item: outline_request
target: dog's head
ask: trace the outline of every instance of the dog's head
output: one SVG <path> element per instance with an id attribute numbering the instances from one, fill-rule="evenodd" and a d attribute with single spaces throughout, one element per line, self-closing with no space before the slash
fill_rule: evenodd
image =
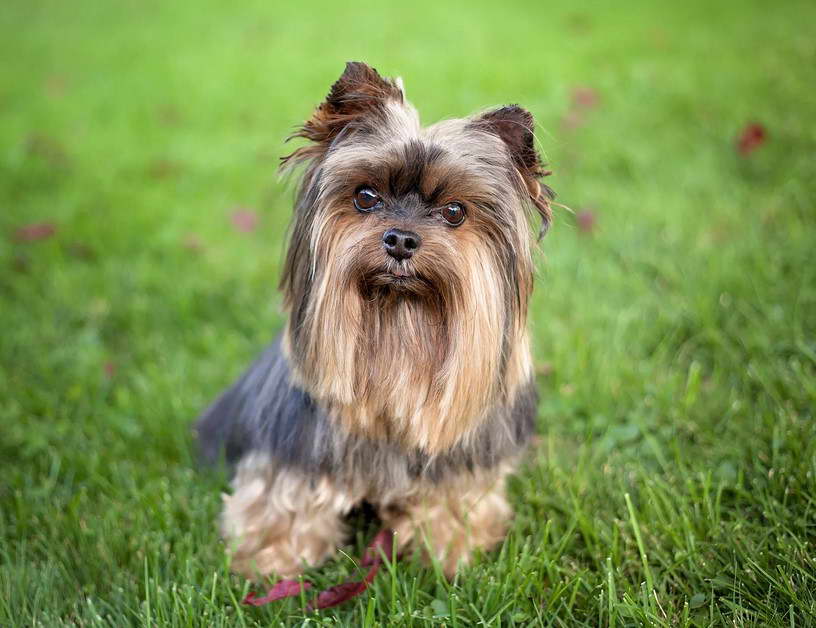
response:
<path id="1" fill-rule="evenodd" d="M 407 102 L 400 81 L 388 80 L 363 63 L 349 63 L 327 98 L 295 135 L 311 141 L 284 159 L 284 167 L 307 162 L 299 192 L 282 285 L 290 311 L 289 348 L 304 385 L 324 401 L 351 405 L 383 395 L 382 389 L 409 380 L 413 399 L 375 404 L 373 422 L 391 420 L 391 431 L 404 432 L 398 425 L 420 406 L 436 401 L 453 414 L 480 413 L 498 393 L 507 394 L 522 373 L 511 374 L 514 349 L 524 338 L 527 303 L 532 286 L 533 213 L 539 213 L 542 234 L 549 224 L 551 191 L 538 180 L 544 173 L 534 143 L 532 115 L 518 106 L 506 106 L 470 118 L 447 120 L 422 129 L 416 110 Z M 470 400 L 464 400 L 444 382 L 453 382 Z"/>

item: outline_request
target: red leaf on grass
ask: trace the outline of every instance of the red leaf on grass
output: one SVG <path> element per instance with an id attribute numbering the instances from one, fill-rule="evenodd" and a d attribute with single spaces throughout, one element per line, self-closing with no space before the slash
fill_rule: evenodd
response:
<path id="1" fill-rule="evenodd" d="M 365 567 L 371 567 L 363 580 L 342 583 L 320 592 L 315 600 L 310 603 L 309 610 L 329 608 L 340 604 L 364 592 L 377 574 L 379 567 L 383 562 L 383 556 L 390 560 L 393 549 L 393 531 L 389 529 L 383 529 L 378 533 L 367 547 L 359 565 Z"/>
<path id="2" fill-rule="evenodd" d="M 592 233 L 594 230 L 597 222 L 594 212 L 588 210 L 577 212 L 575 217 L 578 230 L 584 233 Z"/>
<path id="3" fill-rule="evenodd" d="M 535 365 L 534 370 L 536 376 L 541 377 L 549 377 L 553 372 L 554 368 L 551 362 L 542 362 Z"/>
<path id="4" fill-rule="evenodd" d="M 181 122 L 183 117 L 179 108 L 171 104 L 165 104 L 157 107 L 156 112 L 157 116 L 161 123 L 167 126 L 177 126 Z"/>
<path id="5" fill-rule="evenodd" d="M 572 89 L 572 104 L 574 108 L 579 108 L 590 109 L 598 106 L 600 99 L 599 95 L 596 89 L 588 86 L 578 86 Z"/>
<path id="6" fill-rule="evenodd" d="M 65 148 L 62 142 L 56 138 L 39 132 L 34 132 L 27 137 L 26 144 L 26 151 L 28 155 L 44 162 L 52 168 L 59 170 L 64 170 L 69 166 L 71 161 Z"/>
<path id="7" fill-rule="evenodd" d="M 363 556 L 360 565 L 366 567 L 381 564 L 383 555 L 390 560 L 393 549 L 393 531 L 390 529 L 383 529 L 378 533 L 367 547 Z"/>
<path id="8" fill-rule="evenodd" d="M 593 26 L 593 20 L 587 15 L 576 12 L 567 16 L 566 24 L 570 29 L 579 34 L 584 34 L 590 32 Z"/>
<path id="9" fill-rule="evenodd" d="M 12 261 L 11 265 L 14 271 L 21 273 L 25 273 L 28 272 L 30 264 L 27 256 L 23 255 L 15 255 Z"/>
<path id="10" fill-rule="evenodd" d="M 588 111 L 597 107 L 600 102 L 600 97 L 598 92 L 595 88 L 587 86 L 577 86 L 571 89 L 570 94 L 571 100 L 569 108 L 562 118 L 561 123 L 564 128 L 568 130 L 574 130 L 584 125 L 586 121 L 586 115 Z"/>
<path id="11" fill-rule="evenodd" d="M 324 609 L 333 607 L 345 602 L 359 595 L 365 591 L 376 575 L 379 569 L 380 564 L 375 564 L 369 571 L 364 579 L 360 581 L 342 583 L 320 592 L 317 597 L 308 605 L 308 610 Z"/>
<path id="12" fill-rule="evenodd" d="M 160 180 L 172 178 L 180 174 L 183 168 L 179 162 L 168 159 L 157 159 L 148 165 L 146 169 L 146 173 L 150 178 Z"/>
<path id="13" fill-rule="evenodd" d="M 251 210 L 243 209 L 237 209 L 232 212 L 230 219 L 234 227 L 239 231 L 246 233 L 250 233 L 256 229 L 259 221 L 257 213 Z"/>
<path id="14" fill-rule="evenodd" d="M 197 252 L 201 252 L 204 248 L 204 243 L 198 235 L 194 233 L 188 233 L 184 238 L 182 243 L 185 248 L 192 251 Z"/>
<path id="15" fill-rule="evenodd" d="M 566 113 L 562 118 L 561 123 L 565 129 L 570 130 L 576 129 L 580 127 L 584 124 L 585 120 L 584 116 L 580 112 L 571 110 Z"/>
<path id="16" fill-rule="evenodd" d="M 20 227 L 14 232 L 14 239 L 19 242 L 32 242 L 46 239 L 52 236 L 56 233 L 56 226 L 50 222 L 43 222 L 39 223 L 34 223 Z"/>
<path id="17" fill-rule="evenodd" d="M 743 156 L 748 155 L 764 143 L 767 138 L 767 132 L 764 126 L 758 123 L 748 123 L 742 130 L 737 140 L 737 151 Z"/>
<path id="18" fill-rule="evenodd" d="M 364 592 L 368 585 L 368 581 L 364 580 L 357 582 L 348 582 L 337 585 L 320 592 L 316 599 L 311 602 L 308 606 L 308 610 L 324 609 L 333 607 L 343 603 L 359 595 Z M 371 570 L 376 571 L 379 567 L 375 567 Z"/>
<path id="19" fill-rule="evenodd" d="M 68 81 L 66 76 L 58 74 L 54 74 L 47 77 L 44 82 L 44 87 L 49 96 L 53 98 L 63 97 L 68 87 Z"/>
<path id="20" fill-rule="evenodd" d="M 259 606 L 282 599 L 299 595 L 302 590 L 308 590 L 311 586 L 311 582 L 302 582 L 295 580 L 279 580 L 272 588 L 268 590 L 266 595 L 262 597 L 256 597 L 255 592 L 249 592 L 241 603 L 249 605 Z"/>
<path id="21" fill-rule="evenodd" d="M 95 250 L 90 246 L 81 242 L 73 242 L 68 244 L 64 247 L 67 254 L 74 258 L 86 261 L 91 261 L 95 260 L 97 255 Z"/>
<path id="22" fill-rule="evenodd" d="M 393 532 L 389 530 L 381 530 L 368 546 L 360 563 L 363 567 L 371 567 L 362 581 L 345 582 L 331 587 L 318 593 L 317 597 L 312 600 L 308 606 L 309 611 L 334 607 L 349 600 L 363 593 L 374 579 L 383 560 L 383 555 L 390 559 L 393 549 Z M 311 588 L 311 583 L 292 580 L 281 580 L 262 597 L 256 597 L 255 592 L 249 592 L 242 602 L 247 605 L 260 606 L 284 598 L 299 595 L 301 591 Z"/>

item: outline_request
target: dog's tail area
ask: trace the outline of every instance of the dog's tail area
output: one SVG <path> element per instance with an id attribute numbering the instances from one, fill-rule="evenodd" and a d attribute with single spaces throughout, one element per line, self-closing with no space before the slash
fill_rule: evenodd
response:
<path id="1" fill-rule="evenodd" d="M 199 453 L 202 462 L 209 465 L 217 463 L 223 458 L 227 464 L 232 464 L 253 446 L 253 437 L 261 426 L 268 403 L 283 386 L 288 387 L 288 368 L 280 349 L 280 342 L 278 338 L 236 382 L 219 396 L 198 418 L 194 427 L 194 433 L 198 441 Z"/>
<path id="2" fill-rule="evenodd" d="M 220 395 L 197 419 L 193 431 L 198 443 L 198 452 L 200 461 L 207 465 L 216 464 L 224 456 L 227 463 L 231 464 L 241 457 L 243 449 L 239 435 L 241 430 L 241 415 L 243 410 L 241 398 L 237 391 L 241 384 L 241 379 Z"/>

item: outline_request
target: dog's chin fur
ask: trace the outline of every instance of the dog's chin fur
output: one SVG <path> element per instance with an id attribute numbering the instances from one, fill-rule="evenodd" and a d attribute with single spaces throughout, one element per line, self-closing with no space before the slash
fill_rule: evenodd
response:
<path id="1" fill-rule="evenodd" d="M 530 358 L 526 335 L 515 321 L 509 320 L 492 292 L 442 295 L 432 282 L 416 277 L 400 278 L 378 275 L 363 284 L 356 283 L 346 291 L 337 291 L 327 297 L 327 303 L 315 304 L 310 332 L 299 336 L 290 329 L 286 351 L 295 366 L 295 379 L 347 430 L 373 439 L 383 439 L 400 444 L 409 450 L 417 448 L 433 455 L 451 448 L 478 426 L 492 406 L 511 403 L 520 385 L 530 379 Z"/>
<path id="2" fill-rule="evenodd" d="M 358 288 L 361 298 L 368 301 L 381 300 L 386 303 L 392 303 L 395 299 L 404 298 L 424 299 L 432 302 L 436 299 L 437 293 L 432 283 L 423 277 L 403 268 L 392 270 L 385 270 L 371 273 L 361 278 L 358 284 Z"/>
<path id="3" fill-rule="evenodd" d="M 204 446 L 213 456 L 222 445 L 254 469 L 235 478 L 264 476 L 273 484 L 303 474 L 325 480 L 322 498 L 345 504 L 367 499 L 383 507 L 384 495 L 410 494 L 415 508 L 419 493 L 432 501 L 435 484 L 444 493 L 462 482 L 462 473 L 479 473 L 479 484 L 494 490 L 502 521 L 508 511 L 499 482 L 530 435 L 535 411 L 530 350 L 526 326 L 527 308 L 533 283 L 531 215 L 537 211 L 545 229 L 550 220 L 550 190 L 537 181 L 543 173 L 533 142 L 531 115 L 513 105 L 462 120 L 448 120 L 423 129 L 399 82 L 385 79 L 364 64 L 349 64 L 325 101 L 295 135 L 311 141 L 284 159 L 284 167 L 304 166 L 282 280 L 288 322 L 280 343 L 260 360 L 204 414 L 198 426 Z M 394 228 L 414 232 L 422 243 L 409 259 L 397 261 L 383 249 L 384 231 Z M 375 189 L 383 201 L 374 211 L 358 212 L 352 199 L 361 186 Z M 457 227 L 445 223 L 440 208 L 455 201 L 466 209 L 465 221 Z M 224 523 L 230 537 L 249 534 L 245 513 Z M 338 529 L 329 524 L 320 542 L 333 547 Z M 272 543 L 255 537 L 249 555 Z M 289 557 L 326 553 L 312 548 L 302 554 L 288 546 Z M 236 479 L 236 493 L 246 494 L 242 481 Z M 364 468 L 366 451 L 376 468 Z M 379 480 L 360 480 L 366 474 L 380 475 Z M 263 460 L 268 470 L 258 471 L 256 461 Z M 499 521 L 489 524 L 491 530 L 503 529 Z"/>

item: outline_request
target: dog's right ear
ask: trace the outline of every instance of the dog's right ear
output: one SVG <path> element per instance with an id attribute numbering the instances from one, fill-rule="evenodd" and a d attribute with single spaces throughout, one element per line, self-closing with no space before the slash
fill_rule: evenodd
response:
<path id="1" fill-rule="evenodd" d="M 549 175 L 551 171 L 545 170 L 535 146 L 534 129 L 534 122 L 532 114 L 517 105 L 510 105 L 486 112 L 475 118 L 471 123 L 477 128 L 497 136 L 503 141 L 516 168 L 523 179 L 529 193 L 529 197 L 541 218 L 539 237 L 543 236 L 550 224 L 552 216 L 550 202 L 554 197 L 553 191 L 547 186 L 541 183 L 539 179 Z"/>
<path id="2" fill-rule="evenodd" d="M 290 155 L 282 158 L 282 167 L 316 157 L 326 150 L 333 140 L 346 129 L 354 129 L 363 130 L 372 123 L 380 121 L 385 112 L 385 107 L 388 102 L 404 103 L 404 94 L 398 82 L 384 78 L 373 68 L 362 62 L 348 62 L 342 75 L 332 86 L 326 100 L 316 109 L 311 118 L 288 138 L 300 137 L 313 141 L 313 145 L 300 148 Z"/>

